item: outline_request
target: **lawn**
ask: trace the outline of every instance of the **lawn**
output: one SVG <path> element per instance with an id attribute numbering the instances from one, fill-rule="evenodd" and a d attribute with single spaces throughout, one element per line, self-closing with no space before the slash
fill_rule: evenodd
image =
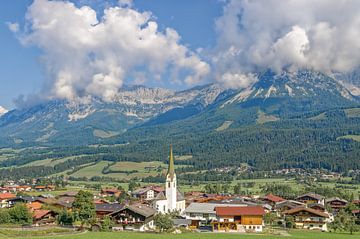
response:
<path id="1" fill-rule="evenodd" d="M 39 238 L 48 239 L 52 238 L 73 239 L 119 239 L 117 238 L 126 239 L 230 239 L 241 238 L 258 239 L 256 238 L 271 239 L 289 238 L 300 239 L 322 239 L 359 238 L 360 234 L 351 235 L 349 234 L 343 234 L 327 233 L 307 231 L 294 231 L 290 233 L 290 235 L 285 236 L 281 235 L 259 234 L 216 233 L 198 233 L 170 234 L 157 234 L 143 233 L 121 232 L 88 232 L 76 234 L 72 234 L 56 236 L 55 235 L 47 236 L 41 236 L 31 237 L 31 232 L 29 232 L 28 236 L 22 236 L 18 237 L 9 235 L 3 235 L 0 229 L 0 238 L 32 238 L 34 239 Z"/>

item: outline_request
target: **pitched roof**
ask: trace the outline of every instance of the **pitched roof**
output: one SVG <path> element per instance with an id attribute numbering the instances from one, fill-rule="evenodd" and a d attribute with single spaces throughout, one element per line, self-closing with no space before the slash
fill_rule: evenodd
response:
<path id="1" fill-rule="evenodd" d="M 15 197 L 17 196 L 11 193 L 0 193 L 0 200 L 4 200 L 17 198 Z"/>
<path id="2" fill-rule="evenodd" d="M 249 215 L 253 216 L 264 215 L 265 213 L 265 211 L 263 207 L 259 206 L 238 207 L 228 207 L 220 206 L 222 207 L 217 207 L 215 208 L 216 212 L 216 215 L 220 216 L 224 216 L 243 215 Z"/>
<path id="3" fill-rule="evenodd" d="M 176 200 L 177 198 L 177 202 L 185 200 L 185 199 L 182 193 L 177 189 L 177 196 Z"/>
<path id="4" fill-rule="evenodd" d="M 282 212 L 285 214 L 291 214 L 289 215 L 302 211 L 306 211 L 308 212 L 319 216 L 328 218 L 329 216 L 329 215 L 325 213 L 311 208 L 303 207 L 299 207 L 292 209 Z"/>
<path id="5" fill-rule="evenodd" d="M 184 212 L 187 213 L 200 213 L 211 214 L 215 214 L 215 208 L 218 207 L 222 207 L 226 204 L 218 203 L 201 203 L 193 202 L 186 208 Z M 229 207 L 246 207 L 246 205 L 240 204 L 230 204 L 226 206 Z"/>
<path id="6" fill-rule="evenodd" d="M 26 206 L 30 209 L 37 210 L 41 209 L 41 208 L 43 204 L 37 201 L 35 201 L 33 202 L 27 203 Z"/>
<path id="7" fill-rule="evenodd" d="M 327 204 L 328 203 L 335 201 L 339 201 L 344 203 L 348 203 L 348 201 L 344 199 L 342 199 L 338 197 L 331 197 L 333 198 L 329 198 L 325 200 Z"/>
<path id="8" fill-rule="evenodd" d="M 286 201 L 287 200 L 283 198 L 272 194 L 271 193 L 262 198 L 267 200 L 269 201 L 277 203 L 278 202 Z"/>
<path id="9" fill-rule="evenodd" d="M 123 204 L 114 203 L 110 204 L 105 203 L 103 204 L 95 204 L 95 210 L 98 211 L 109 212 L 113 212 L 121 210 L 124 206 Z"/>
<path id="10" fill-rule="evenodd" d="M 166 200 L 166 198 L 164 192 L 160 192 L 154 199 L 154 201 L 162 200 Z"/>
<path id="11" fill-rule="evenodd" d="M 146 217 L 149 217 L 155 215 L 157 211 L 153 208 L 146 205 L 140 204 L 133 204 L 135 205 L 131 205 L 127 206 L 128 209 L 133 211 L 137 213 Z"/>
<path id="12" fill-rule="evenodd" d="M 319 200 L 321 200 L 325 198 L 324 196 L 311 192 L 309 193 L 307 193 L 299 196 L 295 199 L 301 199 L 303 197 L 309 197 Z"/>
<path id="13" fill-rule="evenodd" d="M 33 218 L 36 219 L 40 219 L 52 211 L 48 210 L 36 210 L 35 212 L 34 210 Z"/>
<path id="14" fill-rule="evenodd" d="M 317 203 L 311 203 L 313 204 L 309 204 L 308 207 L 310 208 L 314 208 L 319 207 L 323 209 L 325 209 L 325 206 L 321 204 Z"/>

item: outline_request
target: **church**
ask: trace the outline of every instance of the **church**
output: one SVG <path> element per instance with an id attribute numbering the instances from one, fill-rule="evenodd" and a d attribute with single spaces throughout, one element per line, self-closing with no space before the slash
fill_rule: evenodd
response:
<path id="1" fill-rule="evenodd" d="M 166 177 L 165 188 L 165 195 L 164 192 L 159 193 L 155 199 L 153 200 L 152 205 L 158 212 L 163 213 L 167 213 L 177 211 L 181 213 L 184 211 L 186 206 L 184 197 L 177 188 L 177 182 L 174 164 L 174 160 L 173 155 L 172 146 L 170 146 L 170 155 L 168 169 Z"/>

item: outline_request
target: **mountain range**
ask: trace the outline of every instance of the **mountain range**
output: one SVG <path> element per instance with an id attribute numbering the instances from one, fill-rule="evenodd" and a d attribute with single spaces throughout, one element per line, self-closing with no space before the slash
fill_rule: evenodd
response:
<path id="1" fill-rule="evenodd" d="M 131 156 L 133 160 L 149 160 L 158 156 L 158 149 L 173 142 L 178 154 L 193 155 L 192 164 L 199 164 L 195 160 L 201 159 L 202 167 L 217 167 L 223 165 L 236 165 L 243 163 L 268 169 L 269 160 L 277 167 L 301 166 L 322 167 L 333 169 L 354 167 L 353 160 L 360 156 L 360 143 L 355 139 L 360 133 L 360 98 L 357 93 L 358 88 L 353 84 L 348 87 L 355 76 L 349 81 L 340 75 L 332 76 L 309 70 L 278 73 L 268 70 L 258 74 L 259 81 L 245 89 L 237 90 L 225 89 L 215 83 L 178 92 L 166 89 L 138 86 L 124 87 L 110 103 L 95 98 L 88 104 L 78 104 L 60 100 L 46 102 L 28 108 L 11 110 L 0 117 L 0 147 L 24 147 L 31 146 L 54 147 L 85 147 L 89 145 L 123 145 L 117 154 Z M 337 162 L 343 158 L 349 158 L 348 162 Z M 360 167 L 358 161 L 355 166 Z"/>

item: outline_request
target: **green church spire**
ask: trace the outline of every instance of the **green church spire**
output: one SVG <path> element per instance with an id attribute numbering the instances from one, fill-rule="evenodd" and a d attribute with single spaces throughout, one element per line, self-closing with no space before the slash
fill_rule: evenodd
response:
<path id="1" fill-rule="evenodd" d="M 175 174 L 174 161 L 173 154 L 172 145 L 170 145 L 170 156 L 168 170 L 167 174 L 170 176 L 171 180 L 173 180 Z"/>

